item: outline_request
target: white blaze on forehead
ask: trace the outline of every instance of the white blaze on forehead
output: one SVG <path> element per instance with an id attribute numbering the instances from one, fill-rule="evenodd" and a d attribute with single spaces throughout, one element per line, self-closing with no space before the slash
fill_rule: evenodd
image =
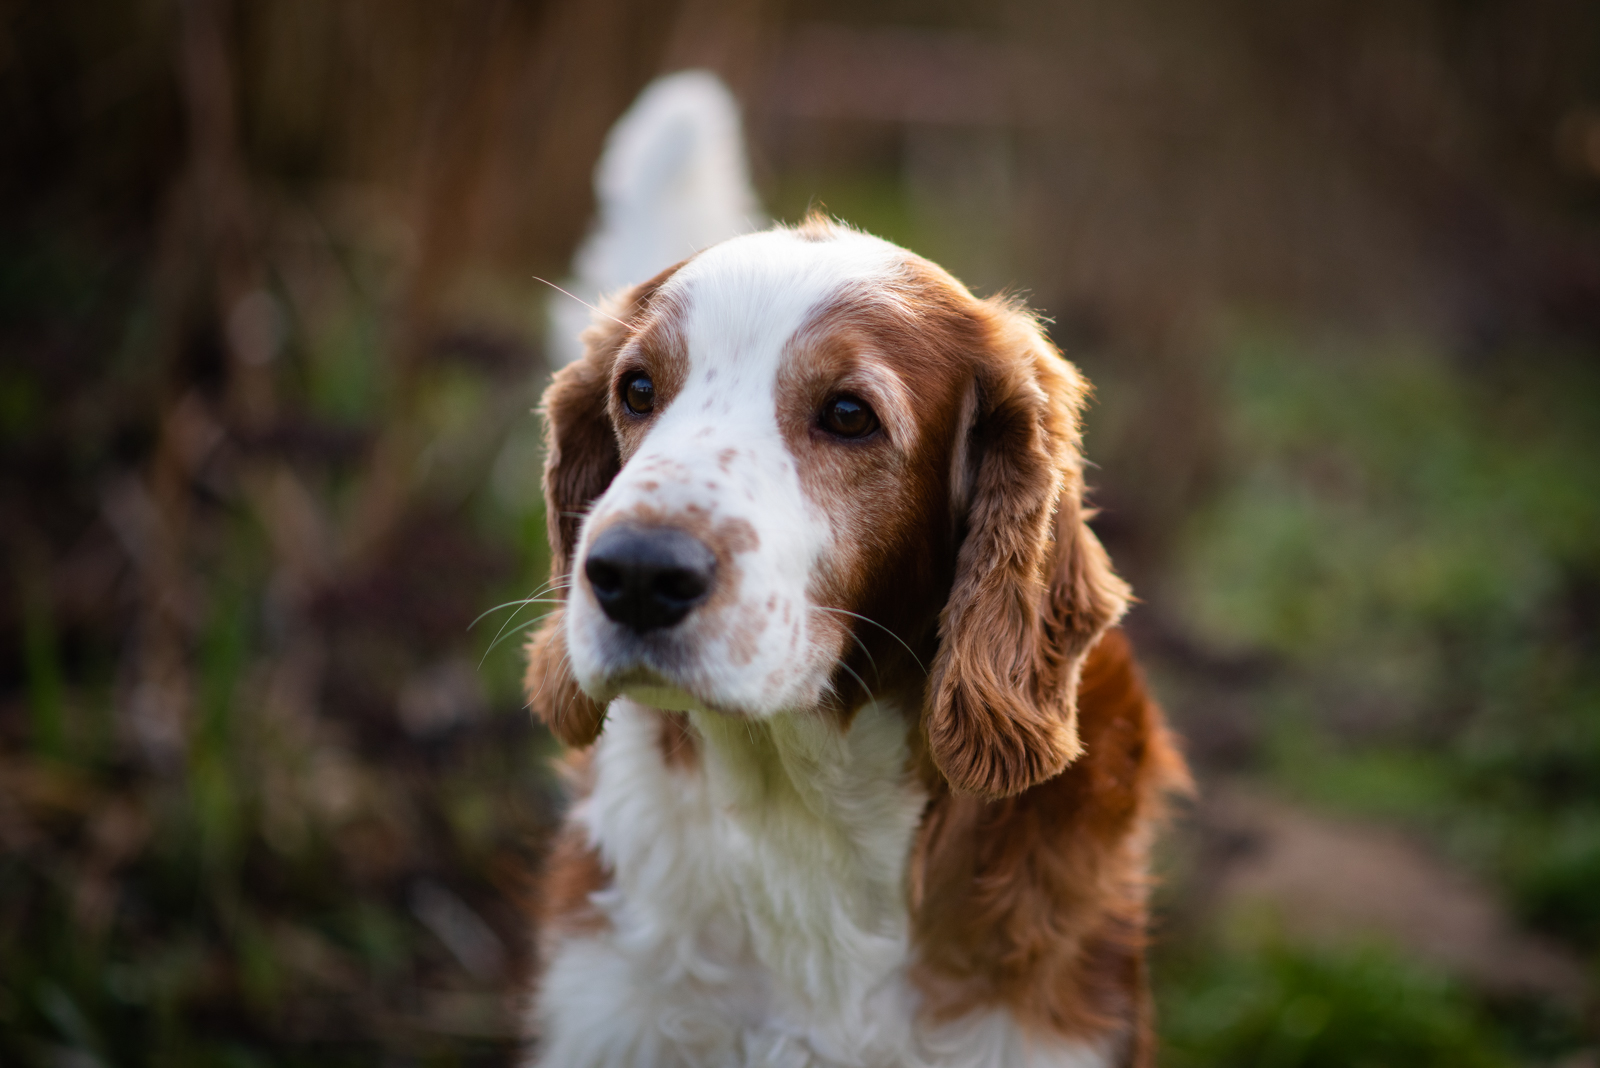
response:
<path id="1" fill-rule="evenodd" d="M 637 455 L 655 466 L 688 465 L 715 443 L 736 445 L 761 467 L 794 473 L 777 421 L 776 379 L 790 342 L 822 307 L 854 284 L 889 280 L 904 261 L 903 251 L 879 239 L 843 229 L 827 240 L 809 241 L 788 230 L 773 230 L 730 240 L 691 260 L 664 284 L 661 297 L 682 309 L 678 324 L 689 367 L 681 390 L 648 433 Z"/>
<path id="2" fill-rule="evenodd" d="M 768 397 L 787 344 L 819 307 L 853 283 L 888 280 L 899 274 L 906 254 L 886 241 L 840 228 L 823 240 L 808 240 L 789 230 L 773 230 L 730 240 L 697 256 L 671 277 L 661 292 L 680 300 L 684 308 L 683 329 L 691 369 L 690 382 L 712 369 L 729 368 L 743 385 L 766 385 Z"/>

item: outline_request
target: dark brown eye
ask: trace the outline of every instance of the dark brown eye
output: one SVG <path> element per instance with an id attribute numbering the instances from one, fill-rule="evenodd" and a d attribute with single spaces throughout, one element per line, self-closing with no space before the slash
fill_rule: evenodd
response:
<path id="1" fill-rule="evenodd" d="M 823 407 L 820 418 L 822 428 L 837 436 L 851 439 L 864 437 L 878 428 L 879 422 L 872 410 L 864 401 L 849 395 L 839 395 L 827 401 Z"/>
<path id="2" fill-rule="evenodd" d="M 647 415 L 653 410 L 655 402 L 655 393 L 652 380 L 644 373 L 635 373 L 624 381 L 622 389 L 623 401 L 628 410 L 637 415 Z"/>

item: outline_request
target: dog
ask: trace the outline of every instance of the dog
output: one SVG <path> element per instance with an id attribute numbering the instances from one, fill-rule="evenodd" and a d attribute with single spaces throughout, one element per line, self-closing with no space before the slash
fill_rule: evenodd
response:
<path id="1" fill-rule="evenodd" d="M 547 449 L 544 479 L 555 608 L 528 643 L 529 707 L 570 750 L 561 765 L 574 800 L 544 868 L 537 918 L 542 966 L 530 1008 L 531 1063 L 549 1068 L 719 1066 L 1147 1066 L 1154 1057 L 1144 962 L 1149 851 L 1168 796 L 1187 787 L 1186 769 L 1118 626 L 1130 596 L 1086 522 L 1079 419 L 1089 388 L 1020 302 L 978 298 L 932 262 L 822 216 L 753 233 L 736 104 L 711 74 L 687 71 L 655 83 L 614 130 L 597 175 L 603 224 L 579 255 L 578 287 L 592 293 L 655 273 L 595 308 L 579 357 L 557 372 L 543 399 Z M 661 250 L 706 246 L 670 268 Z"/>

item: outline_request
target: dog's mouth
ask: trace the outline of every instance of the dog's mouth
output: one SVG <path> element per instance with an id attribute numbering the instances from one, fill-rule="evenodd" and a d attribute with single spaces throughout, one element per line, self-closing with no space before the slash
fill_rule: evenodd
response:
<path id="1" fill-rule="evenodd" d="M 650 667 L 637 666 L 607 678 L 598 688 L 602 693 L 592 695 L 603 703 L 618 697 L 626 697 L 640 704 L 665 711 L 684 712 L 708 712 L 737 717 L 745 715 L 740 710 L 729 707 Z"/>
<path id="2" fill-rule="evenodd" d="M 658 672 L 648 668 L 638 667 L 608 681 L 608 688 L 621 696 L 626 696 L 639 703 L 662 710 L 685 712 L 707 710 L 703 700 L 682 686 L 668 679 Z"/>
<path id="3" fill-rule="evenodd" d="M 710 712 L 734 718 L 760 718 L 795 703 L 780 687 L 790 675 L 763 662 L 749 663 L 753 649 L 745 648 L 746 662 L 733 655 L 740 651 L 727 635 L 725 620 L 696 612 L 677 626 L 640 633 L 605 618 L 589 604 L 580 604 L 577 614 L 569 616 L 568 649 L 575 678 L 587 695 L 602 706 L 621 695 L 652 708 L 678 712 Z M 793 664 L 781 666 L 792 673 Z"/>

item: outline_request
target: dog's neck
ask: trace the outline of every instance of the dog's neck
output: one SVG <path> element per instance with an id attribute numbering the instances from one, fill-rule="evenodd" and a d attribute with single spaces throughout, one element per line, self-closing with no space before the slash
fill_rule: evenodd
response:
<path id="1" fill-rule="evenodd" d="M 905 962 L 908 952 L 906 866 L 926 796 L 910 770 L 906 719 L 897 709 L 874 703 L 859 710 L 847 730 L 825 714 L 797 712 L 754 721 L 698 712 L 688 714 L 690 757 L 663 744 L 664 714 L 622 698 L 612 705 L 596 754 L 596 787 L 579 812 L 614 872 L 615 886 L 601 898 L 623 938 L 690 976 L 727 975 L 733 984 L 763 985 L 766 997 L 806 1014 L 858 1014 Z"/>

